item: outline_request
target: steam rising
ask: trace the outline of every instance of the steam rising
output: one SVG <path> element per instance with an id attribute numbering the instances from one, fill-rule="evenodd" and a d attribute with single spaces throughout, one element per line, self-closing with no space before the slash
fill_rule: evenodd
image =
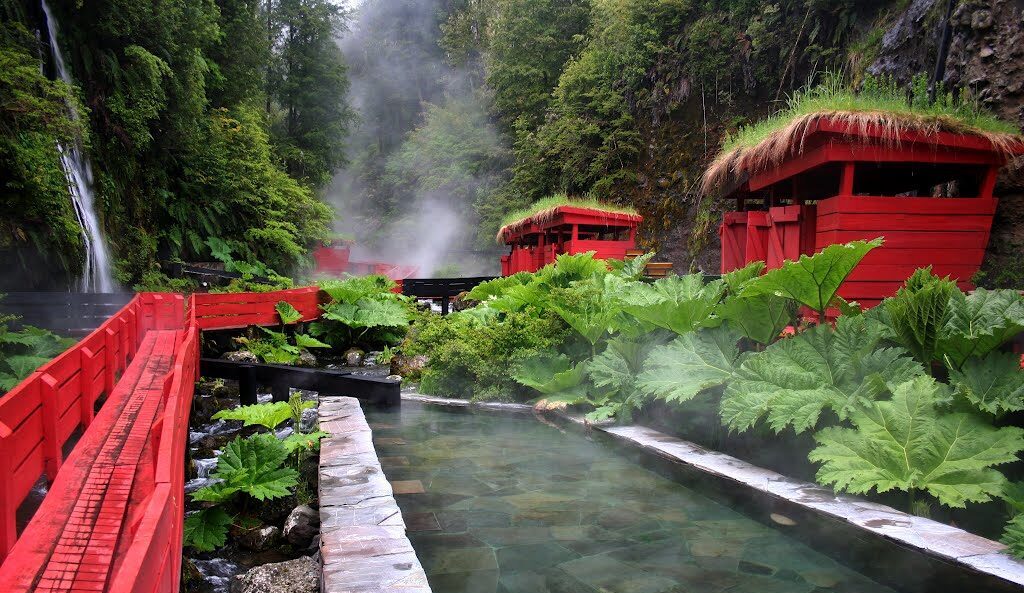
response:
<path id="1" fill-rule="evenodd" d="M 479 254 L 472 245 L 477 236 L 477 216 L 472 204 L 479 194 L 496 186 L 495 174 L 471 169 L 431 143 L 414 142 L 409 133 L 424 123 L 427 110 L 433 105 L 446 110 L 449 106 L 478 113 L 485 129 L 471 130 L 474 142 L 494 145 L 482 154 L 500 154 L 504 150 L 498 133 L 487 122 L 485 106 L 473 89 L 467 73 L 448 66 L 438 42 L 444 6 L 440 0 L 366 0 L 356 7 L 351 27 L 338 42 L 350 67 L 349 102 L 360 118 L 349 142 L 349 165 L 336 175 L 326 197 L 336 208 L 335 231 L 356 240 L 352 258 L 418 266 L 418 277 L 429 277 L 446 265 L 457 265 L 459 275 L 497 273 L 498 252 Z M 457 135 L 468 131 L 444 128 L 442 136 Z"/>

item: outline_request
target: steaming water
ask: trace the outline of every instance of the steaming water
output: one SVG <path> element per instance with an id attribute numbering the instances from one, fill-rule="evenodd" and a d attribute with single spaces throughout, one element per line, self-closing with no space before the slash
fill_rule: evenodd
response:
<path id="1" fill-rule="evenodd" d="M 213 593 L 228 593 L 230 590 L 230 585 L 232 577 L 243 572 L 243 568 L 237 564 L 226 559 L 220 558 L 212 558 L 214 559 L 204 560 L 193 559 L 192 562 L 208 586 L 200 589 Z"/>
<path id="2" fill-rule="evenodd" d="M 67 177 L 76 217 L 80 226 L 86 253 L 84 271 L 80 286 L 82 292 L 112 292 L 115 286 L 112 275 L 109 255 L 95 208 L 95 198 L 91 165 L 81 146 L 65 146 L 58 144 L 58 150 L 63 169 Z M 58 25 L 46 0 L 42 0 L 42 6 L 48 27 L 51 53 L 60 78 L 66 83 L 71 84 L 72 79 L 61 52 L 58 40 Z M 69 115 L 74 120 L 79 120 L 79 113 L 69 104 Z"/>
<path id="3" fill-rule="evenodd" d="M 619 448 L 590 441 L 582 435 L 524 417 L 449 412 L 405 402 L 398 413 L 366 409 L 384 471 L 395 488 L 409 534 L 433 590 L 438 593 L 677 592 L 809 593 L 827 590 L 848 593 L 893 593 L 888 589 L 792 537 L 781 520 L 779 529 L 752 519 L 735 509 L 635 463 Z"/>

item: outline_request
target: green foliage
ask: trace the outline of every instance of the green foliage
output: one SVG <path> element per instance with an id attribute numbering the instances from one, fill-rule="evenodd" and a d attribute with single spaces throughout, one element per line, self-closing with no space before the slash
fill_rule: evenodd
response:
<path id="1" fill-rule="evenodd" d="M 569 331 L 564 322 L 555 313 L 529 308 L 480 319 L 464 311 L 446 316 L 428 316 L 417 328 L 403 347 L 405 355 L 426 354 L 430 359 L 429 367 L 423 373 L 421 388 L 424 392 L 445 396 L 481 399 L 531 399 L 520 385 L 509 376 L 509 370 L 517 368 L 521 363 L 545 353 L 556 351 L 568 340 Z"/>
<path id="2" fill-rule="evenodd" d="M 280 318 L 282 324 L 288 325 L 296 323 L 302 319 L 302 314 L 292 305 L 286 301 L 280 301 L 274 306 Z"/>
<path id="3" fill-rule="evenodd" d="M 996 416 L 1009 412 L 1024 409 L 1024 371 L 1020 370 L 1020 355 L 1006 352 L 990 352 L 982 358 L 968 358 L 960 369 L 950 369 L 950 383 L 954 388 L 954 394 L 965 399 L 980 410 Z"/>
<path id="4" fill-rule="evenodd" d="M 716 316 L 738 331 L 745 337 L 759 344 L 767 345 L 775 341 L 786 327 L 793 324 L 797 314 L 798 304 L 791 299 L 767 294 L 752 296 L 732 295 L 723 300 L 715 310 Z"/>
<path id="5" fill-rule="evenodd" d="M 1024 514 L 1018 514 L 1009 521 L 1006 526 L 1000 541 L 1007 545 L 1007 551 L 1016 558 L 1024 558 Z"/>
<path id="6" fill-rule="evenodd" d="M 888 392 L 891 386 L 924 374 L 925 370 L 902 349 L 882 346 L 883 331 L 880 325 L 863 317 L 841 317 L 835 331 L 828 325 L 816 326 L 793 337 L 776 342 L 762 352 L 747 358 L 726 390 L 721 405 L 721 415 L 724 423 L 734 430 L 746 430 L 764 416 L 772 429 L 779 432 L 790 425 L 799 433 L 815 427 L 823 410 L 829 409 L 840 418 L 846 418 L 859 406 L 866 405 Z"/>
<path id="7" fill-rule="evenodd" d="M 896 341 L 906 348 L 922 363 L 928 364 L 935 359 L 941 333 L 947 321 L 948 305 L 953 293 L 959 291 L 955 283 L 947 278 L 943 279 L 933 276 L 930 267 L 915 271 L 893 298 L 886 299 L 883 310 L 887 315 L 886 322 L 892 329 Z"/>
<path id="8" fill-rule="evenodd" d="M 919 376 L 894 387 L 892 401 L 877 401 L 851 411 L 850 420 L 855 428 L 829 427 L 815 435 L 819 445 L 810 455 L 810 460 L 823 463 L 818 475 L 818 481 L 855 493 L 867 493 L 873 489 L 881 493 L 894 489 L 910 492 L 928 492 L 946 506 L 964 507 L 966 502 L 985 502 L 1000 495 L 1006 480 L 993 466 L 1017 461 L 1017 453 L 1024 449 L 1024 430 L 1014 427 L 996 428 L 975 415 L 967 413 L 945 413 L 940 410 L 948 399 L 948 389 L 929 377 Z"/>
<path id="9" fill-rule="evenodd" d="M 74 344 L 75 340 L 60 337 L 47 330 L 26 325 L 21 331 L 12 331 L 7 324 L 11 319 L 0 316 L 0 394 L 13 389 L 17 384 L 30 375 L 38 368 Z"/>
<path id="10" fill-rule="evenodd" d="M 183 542 L 184 546 L 190 547 L 199 552 L 210 552 L 225 545 L 229 527 L 234 519 L 223 509 L 219 507 L 213 507 L 198 511 L 187 516 L 184 521 Z"/>
<path id="11" fill-rule="evenodd" d="M 573 403 L 586 399 L 586 390 L 582 384 L 584 379 L 586 368 L 585 364 L 573 365 L 570 359 L 564 355 L 553 356 L 549 355 L 538 355 L 525 360 L 513 371 L 512 376 L 516 381 L 543 394 L 548 401 L 562 401 Z"/>
<path id="12" fill-rule="evenodd" d="M 290 435 L 281 441 L 289 455 L 299 452 L 306 452 L 318 450 L 321 440 L 331 435 L 321 431 L 316 431 L 308 433 L 296 432 Z"/>
<path id="13" fill-rule="evenodd" d="M 737 346 L 741 334 L 725 326 L 682 335 L 667 345 L 654 349 L 644 365 L 643 373 L 638 377 L 637 386 L 648 394 L 673 403 L 681 403 L 691 399 L 704 390 L 722 385 L 732 379 L 743 359 Z"/>
<path id="14" fill-rule="evenodd" d="M 685 276 L 670 276 L 658 280 L 651 285 L 639 284 L 632 287 L 627 299 L 623 300 L 623 310 L 641 321 L 681 334 L 691 332 L 701 327 L 711 327 L 719 323 L 713 314 L 725 291 L 725 283 L 719 280 L 705 284 L 702 274 L 698 273 Z"/>
<path id="15" fill-rule="evenodd" d="M 798 261 L 786 261 L 782 266 L 746 283 L 741 293 L 745 296 L 772 295 L 789 298 L 818 312 L 822 320 L 827 309 L 836 295 L 836 291 L 868 252 L 882 245 L 882 238 L 869 241 L 856 241 L 846 244 L 833 244 L 813 256 L 801 255 Z"/>
<path id="16" fill-rule="evenodd" d="M 244 422 L 244 426 L 262 426 L 270 430 L 274 429 L 284 422 L 293 418 L 292 409 L 288 402 L 275 402 L 236 407 L 219 411 L 211 417 L 215 420 L 240 420 Z"/>
<path id="17" fill-rule="evenodd" d="M 530 206 L 507 213 L 500 222 L 502 227 L 546 212 L 562 206 L 568 206 L 622 214 L 638 214 L 635 208 L 606 202 L 590 198 L 571 198 L 564 194 L 556 194 L 537 201 Z"/>
<path id="18" fill-rule="evenodd" d="M 238 437 L 228 444 L 218 459 L 217 469 L 210 476 L 221 481 L 192 493 L 193 500 L 219 503 L 224 502 L 236 494 L 241 493 L 260 501 L 284 497 L 290 493 L 289 489 L 297 484 L 298 472 L 292 468 L 282 467 L 288 455 L 287 447 L 272 434 L 260 433 L 247 438 Z"/>
<path id="19" fill-rule="evenodd" d="M 291 336 L 293 343 L 289 341 L 290 336 L 285 333 L 278 332 L 257 326 L 260 337 L 245 336 L 234 338 L 237 343 L 266 363 L 292 365 L 300 361 L 303 349 L 316 348 L 330 348 L 331 346 L 308 335 L 296 333 Z"/>
<path id="20" fill-rule="evenodd" d="M 948 318 L 940 336 L 937 350 L 950 368 L 960 368 L 970 357 L 983 357 L 1024 330 L 1024 297 L 1017 291 L 1008 289 L 991 291 L 979 288 L 968 296 L 959 291 L 953 292 L 949 304 Z"/>

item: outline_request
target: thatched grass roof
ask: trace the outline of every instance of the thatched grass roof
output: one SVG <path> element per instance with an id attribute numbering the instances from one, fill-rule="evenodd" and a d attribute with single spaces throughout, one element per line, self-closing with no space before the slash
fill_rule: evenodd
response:
<path id="1" fill-rule="evenodd" d="M 557 195 L 540 200 L 529 207 L 512 212 L 505 216 L 502 225 L 497 234 L 496 239 L 499 243 L 504 242 L 508 236 L 532 224 L 542 224 L 554 218 L 558 213 L 560 208 L 570 207 L 583 209 L 617 218 L 625 216 L 639 220 L 640 216 L 634 208 L 605 203 L 597 200 L 570 198 L 564 195 Z"/>
<path id="2" fill-rule="evenodd" d="M 895 144 L 906 132 L 914 132 L 928 136 L 944 132 L 981 138 L 988 141 L 994 150 L 1003 153 L 1009 160 L 1021 152 L 1024 144 L 1017 128 L 983 111 L 976 105 L 947 96 L 932 104 L 923 104 L 908 100 L 905 91 L 892 84 L 873 85 L 856 93 L 831 81 L 820 87 L 793 95 L 785 110 L 753 125 L 743 127 L 735 134 L 727 138 L 722 150 L 705 171 L 702 182 L 702 193 L 709 195 L 743 174 L 755 174 L 777 165 L 790 156 L 801 153 L 808 135 L 814 131 L 822 120 L 843 124 L 866 143 Z"/>

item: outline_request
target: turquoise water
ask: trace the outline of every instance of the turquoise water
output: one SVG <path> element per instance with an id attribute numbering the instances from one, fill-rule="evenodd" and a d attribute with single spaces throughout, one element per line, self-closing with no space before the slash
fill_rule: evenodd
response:
<path id="1" fill-rule="evenodd" d="M 412 542 L 435 593 L 762 593 L 887 592 L 892 591 L 784 534 L 631 461 L 615 445 L 593 442 L 580 433 L 541 422 L 529 416 L 459 413 L 407 403 L 397 412 L 366 410 L 379 457 L 396 493 Z"/>

